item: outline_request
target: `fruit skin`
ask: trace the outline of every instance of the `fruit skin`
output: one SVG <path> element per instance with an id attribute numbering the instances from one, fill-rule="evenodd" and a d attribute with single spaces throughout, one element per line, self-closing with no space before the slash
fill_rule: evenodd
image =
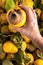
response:
<path id="1" fill-rule="evenodd" d="M 0 22 L 2 25 L 6 23 L 7 23 L 6 13 L 1 13 L 0 16 Z"/>
<path id="2" fill-rule="evenodd" d="M 26 13 L 22 10 L 21 10 L 23 18 L 23 20 L 19 23 L 15 25 L 12 25 L 16 27 L 21 27 L 25 25 L 26 21 Z"/>
<path id="3" fill-rule="evenodd" d="M 23 18 L 24 17 L 22 21 L 19 23 L 15 25 L 11 24 L 10 24 L 8 20 L 9 25 L 8 26 L 10 32 L 16 33 L 17 31 L 13 29 L 11 29 L 15 26 L 15 27 L 19 27 L 24 26 L 24 25 L 26 22 L 26 13 L 22 10 L 21 10 Z M 8 12 L 7 15 L 8 16 Z M 6 18 L 8 19 L 8 17 Z M 12 10 L 12 9 L 11 8 L 11 10 Z M 9 10 L 9 12 L 10 12 L 10 11 Z"/>
<path id="4" fill-rule="evenodd" d="M 40 17 L 41 13 L 41 10 L 37 8 L 35 10 L 39 17 Z"/>
<path id="5" fill-rule="evenodd" d="M 30 39 L 24 35 L 22 34 L 21 34 L 23 39 L 24 39 L 26 43 L 30 42 Z"/>
<path id="6" fill-rule="evenodd" d="M 26 50 L 27 45 L 25 41 L 23 41 L 22 44 L 21 50 L 24 51 Z"/>
<path id="7" fill-rule="evenodd" d="M 31 0 L 23 0 L 22 5 L 26 6 L 33 9 L 34 2 Z"/>
<path id="8" fill-rule="evenodd" d="M 18 32 L 17 31 L 11 28 L 13 27 L 10 23 L 8 26 L 9 31 L 14 33 Z"/>
<path id="9" fill-rule="evenodd" d="M 9 33 L 8 26 L 9 25 L 3 25 L 1 28 L 1 33 L 5 34 L 3 33 Z"/>
<path id="10" fill-rule="evenodd" d="M 6 0 L 0 0 L 0 6 L 1 8 L 5 8 L 5 6 Z"/>
<path id="11" fill-rule="evenodd" d="M 8 16 L 11 10 L 12 12 L 13 10 L 12 9 L 8 11 L 7 15 L 7 19 L 9 24 L 10 25 L 14 27 L 20 27 L 25 25 L 26 21 L 26 15 L 25 11 L 21 9 L 19 7 L 18 10 L 19 8 L 22 14 L 23 18 L 20 23 L 14 25 L 13 23 L 12 25 L 8 19 Z M 17 10 L 18 9 L 16 9 L 16 10 Z"/>
<path id="12" fill-rule="evenodd" d="M 43 22 L 43 10 L 41 13 L 41 19 Z"/>
<path id="13" fill-rule="evenodd" d="M 43 60 L 41 59 L 37 59 L 34 63 L 34 65 L 43 65 Z"/>
<path id="14" fill-rule="evenodd" d="M 3 47 L 3 51 L 7 53 L 17 53 L 18 52 L 18 48 L 10 41 L 8 41 L 4 43 Z"/>
<path id="15" fill-rule="evenodd" d="M 21 10 L 23 18 L 23 20 L 19 23 L 13 26 L 19 27 L 24 26 L 26 22 L 26 15 L 25 11 Z"/>
<path id="16" fill-rule="evenodd" d="M 28 43 L 30 44 L 27 44 L 27 49 L 31 52 L 35 51 L 36 47 L 31 43 Z"/>
<path id="17" fill-rule="evenodd" d="M 32 54 L 28 53 L 27 52 L 27 56 L 31 59 L 30 60 L 27 64 L 26 62 L 26 65 L 33 64 L 34 60 L 34 58 Z"/>
<path id="18" fill-rule="evenodd" d="M 43 0 L 41 0 L 41 4 L 43 4 Z"/>

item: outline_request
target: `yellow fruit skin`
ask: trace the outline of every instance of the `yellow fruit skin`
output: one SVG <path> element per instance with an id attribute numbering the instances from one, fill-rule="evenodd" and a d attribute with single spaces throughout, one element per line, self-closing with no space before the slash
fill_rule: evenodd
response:
<path id="1" fill-rule="evenodd" d="M 41 59 L 37 59 L 34 63 L 34 65 L 43 65 L 43 60 Z"/>
<path id="2" fill-rule="evenodd" d="M 3 48 L 4 52 L 9 53 L 17 53 L 18 52 L 18 48 L 10 41 L 8 41 L 4 43 Z"/>
<path id="3" fill-rule="evenodd" d="M 43 10 L 41 13 L 41 19 L 43 22 Z"/>
<path id="4" fill-rule="evenodd" d="M 0 7 L 5 8 L 5 4 L 6 0 L 0 0 Z"/>
<path id="5" fill-rule="evenodd" d="M 18 32 L 16 30 L 12 29 L 13 25 L 9 24 L 8 27 L 9 31 L 14 33 Z"/>
<path id="6" fill-rule="evenodd" d="M 13 10 L 14 9 L 9 10 L 7 14 L 7 17 L 8 23 L 14 27 L 15 26 L 16 27 L 20 27 L 25 25 L 26 21 L 26 15 L 25 11 L 21 9 L 18 7 L 18 10 L 19 8 L 22 14 L 23 18 L 20 22 L 20 23 L 14 25 L 10 23 L 9 18 L 8 20 L 8 16 L 11 10 L 12 12 Z M 17 9 L 16 8 L 16 10 L 17 10 Z"/>
<path id="7" fill-rule="evenodd" d="M 22 5 L 26 6 L 33 9 L 34 2 L 31 0 L 23 0 Z"/>
<path id="8" fill-rule="evenodd" d="M 22 34 L 21 33 L 22 37 L 23 38 L 25 38 L 23 39 L 27 42 L 26 43 L 30 42 L 30 39 L 24 35 Z"/>
<path id="9" fill-rule="evenodd" d="M 41 4 L 43 4 L 43 0 L 41 0 Z"/>
<path id="10" fill-rule="evenodd" d="M 20 27 L 25 25 L 26 21 L 26 13 L 22 10 L 21 9 L 22 15 L 24 17 L 22 21 L 19 23 L 15 25 L 9 23 L 9 27 L 8 25 L 9 31 L 16 33 L 17 31 L 11 28 L 16 27 Z M 7 15 L 8 17 L 8 14 Z M 9 22 L 9 21 L 8 20 L 8 22 Z"/>
<path id="11" fill-rule="evenodd" d="M 27 56 L 31 59 L 30 60 L 27 64 L 26 62 L 26 65 L 33 64 L 34 60 L 34 58 L 32 54 L 28 53 L 27 52 Z"/>
<path id="12" fill-rule="evenodd" d="M 21 50 L 24 51 L 26 50 L 27 45 L 25 41 L 23 41 L 22 44 Z"/>
<path id="13" fill-rule="evenodd" d="M 1 13 L 0 16 L 0 23 L 2 24 L 7 23 L 6 13 Z"/>
<path id="14" fill-rule="evenodd" d="M 39 17 L 40 17 L 41 13 L 41 10 L 37 8 L 36 10 L 35 8 L 35 10 Z"/>
<path id="15" fill-rule="evenodd" d="M 26 22 L 26 13 L 22 10 L 21 10 L 23 18 L 23 20 L 19 23 L 15 25 L 12 26 L 19 27 L 24 26 Z"/>

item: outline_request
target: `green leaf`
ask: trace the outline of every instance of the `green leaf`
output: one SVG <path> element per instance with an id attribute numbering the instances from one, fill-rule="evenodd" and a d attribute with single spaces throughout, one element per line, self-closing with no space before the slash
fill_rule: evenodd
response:
<path id="1" fill-rule="evenodd" d="M 40 4 L 39 8 L 42 10 L 43 10 L 43 4 Z"/>
<path id="2" fill-rule="evenodd" d="M 34 0 L 34 7 L 37 8 L 39 7 L 41 0 L 40 1 L 38 0 Z"/>
<path id="3" fill-rule="evenodd" d="M 23 40 L 20 33 L 17 32 L 17 33 L 14 34 L 16 35 L 12 35 L 10 39 L 15 43 L 19 50 L 21 48 Z"/>
<path id="4" fill-rule="evenodd" d="M 23 61 L 24 63 L 24 58 L 23 60 L 24 56 L 22 51 L 19 51 L 19 52 L 15 54 L 16 60 L 20 65 L 22 65 Z"/>
<path id="5" fill-rule="evenodd" d="M 3 61 L 2 65 L 12 65 L 14 64 L 10 61 L 6 59 L 6 60 Z"/>
<path id="6" fill-rule="evenodd" d="M 16 4 L 16 0 L 14 0 L 15 5 Z"/>
<path id="7" fill-rule="evenodd" d="M 41 33 L 43 30 L 43 28 L 41 28 L 40 31 Z"/>
<path id="8" fill-rule="evenodd" d="M 15 3 L 14 0 L 6 0 L 6 4 L 5 7 L 7 12 L 10 8 L 11 9 L 15 7 Z"/>

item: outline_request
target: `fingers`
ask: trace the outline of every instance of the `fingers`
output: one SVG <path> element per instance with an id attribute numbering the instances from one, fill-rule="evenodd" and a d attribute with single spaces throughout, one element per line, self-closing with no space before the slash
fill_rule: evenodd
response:
<path id="1" fill-rule="evenodd" d="M 29 17 L 29 14 L 34 15 L 36 18 L 36 15 L 35 10 L 34 10 L 22 5 L 19 5 L 19 7 L 23 9 L 23 11 L 24 9 L 26 13 Z"/>
<path id="2" fill-rule="evenodd" d="M 35 10 L 31 9 L 28 11 L 30 12 L 29 15 L 31 16 L 31 20 L 32 18 L 37 20 L 37 18 Z"/>
<path id="3" fill-rule="evenodd" d="M 21 5 L 18 6 L 25 11 L 27 16 L 30 16 L 28 15 L 30 7 L 29 9 L 28 7 Z"/>
<path id="4" fill-rule="evenodd" d="M 12 30 L 15 30 L 28 37 L 28 34 L 30 35 L 30 31 L 28 32 L 27 29 L 26 30 L 23 26 L 22 28 L 12 27 Z"/>
<path id="5" fill-rule="evenodd" d="M 33 17 L 35 15 L 36 17 L 35 12 L 34 10 L 22 5 L 19 5 L 20 9 L 21 7 L 26 13 L 28 18 L 29 17 Z"/>
<path id="6" fill-rule="evenodd" d="M 37 17 L 35 10 L 33 10 L 33 12 L 36 19 Z"/>
<path id="7" fill-rule="evenodd" d="M 27 12 L 28 11 L 28 7 L 21 5 L 18 6 Z"/>
<path id="8" fill-rule="evenodd" d="M 34 15 L 35 10 L 33 8 L 32 11 Z"/>
<path id="9" fill-rule="evenodd" d="M 23 28 L 12 27 L 12 30 L 17 30 L 15 31 L 21 32 L 21 29 Z"/>
<path id="10" fill-rule="evenodd" d="M 25 28 L 21 27 L 23 28 L 13 27 L 12 26 L 12 30 L 15 30 L 19 32 L 24 34 L 24 30 L 23 29 Z"/>

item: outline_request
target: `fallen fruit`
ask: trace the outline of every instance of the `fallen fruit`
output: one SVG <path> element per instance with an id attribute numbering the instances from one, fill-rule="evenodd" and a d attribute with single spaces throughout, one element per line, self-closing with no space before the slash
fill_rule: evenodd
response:
<path id="1" fill-rule="evenodd" d="M 23 39 L 27 42 L 25 43 L 29 43 L 30 41 L 30 39 L 24 35 L 22 34 L 21 34 Z"/>
<path id="2" fill-rule="evenodd" d="M 24 51 L 26 50 L 27 45 L 25 41 L 23 41 L 22 44 L 21 50 Z"/>
<path id="3" fill-rule="evenodd" d="M 17 53 L 18 52 L 18 48 L 10 41 L 8 41 L 4 43 L 3 47 L 3 51 L 7 53 Z"/>
<path id="4" fill-rule="evenodd" d="M 43 60 L 41 59 L 37 59 L 34 63 L 34 65 L 43 65 Z"/>
<path id="5" fill-rule="evenodd" d="M 27 63 L 26 64 L 26 65 L 33 64 L 34 60 L 34 58 L 32 54 L 28 53 L 26 54 L 30 59 L 31 60 Z"/>

